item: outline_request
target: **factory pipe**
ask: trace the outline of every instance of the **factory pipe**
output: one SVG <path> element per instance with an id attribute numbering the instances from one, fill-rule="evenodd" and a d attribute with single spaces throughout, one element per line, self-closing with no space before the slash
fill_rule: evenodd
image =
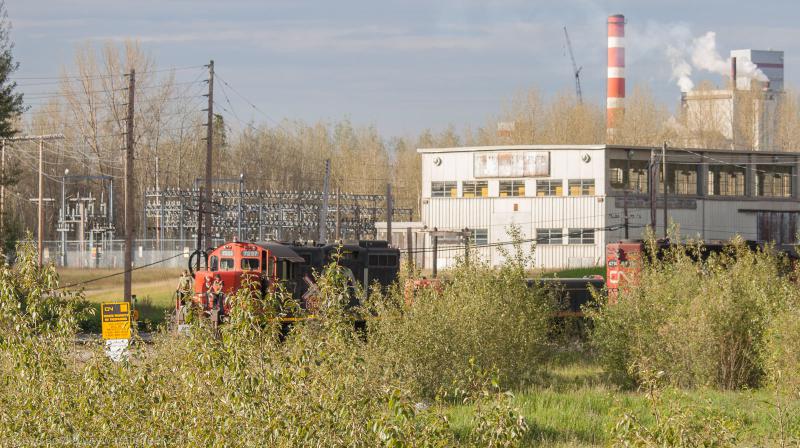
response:
<path id="1" fill-rule="evenodd" d="M 607 129 L 609 137 L 613 135 L 615 128 L 619 125 L 619 121 L 624 112 L 625 84 L 625 52 L 624 41 L 625 33 L 624 29 L 625 25 L 625 20 L 624 15 L 620 14 L 608 16 L 607 26 L 608 42 L 607 85 Z"/>

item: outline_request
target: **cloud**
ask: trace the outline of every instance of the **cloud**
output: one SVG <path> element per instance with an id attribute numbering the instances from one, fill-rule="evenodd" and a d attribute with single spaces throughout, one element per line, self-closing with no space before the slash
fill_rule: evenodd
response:
<path id="1" fill-rule="evenodd" d="M 75 18 L 71 19 L 15 19 L 11 21 L 12 30 L 32 30 L 39 29 L 46 30 L 75 28 L 87 26 L 90 22 L 89 20 L 80 18 Z"/>
<path id="2" fill-rule="evenodd" d="M 92 36 L 92 40 L 121 40 L 136 39 L 143 43 L 236 43 L 255 46 L 277 52 L 318 51 L 333 51 L 356 52 L 375 50 L 401 51 L 456 50 L 476 50 L 533 48 L 532 43 L 539 42 L 545 45 L 544 37 L 552 32 L 537 24 L 515 21 L 483 25 L 443 24 L 433 29 L 426 29 L 401 26 L 382 26 L 372 25 L 341 27 L 332 27 L 317 23 L 310 24 L 296 23 L 270 24 L 252 23 L 216 23 L 212 24 L 196 23 L 188 26 L 174 27 L 172 32 L 101 35 Z M 213 28 L 214 32 L 208 32 L 209 27 Z"/>

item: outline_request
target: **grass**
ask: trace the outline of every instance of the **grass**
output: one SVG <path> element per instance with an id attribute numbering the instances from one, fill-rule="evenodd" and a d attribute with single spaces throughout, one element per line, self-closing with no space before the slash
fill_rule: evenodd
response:
<path id="1" fill-rule="evenodd" d="M 539 379 L 526 389 L 515 393 L 514 404 L 526 418 L 531 428 L 525 446 L 552 446 L 563 447 L 606 446 L 610 444 L 610 431 L 624 412 L 632 413 L 645 422 L 652 422 L 649 405 L 644 393 L 634 390 L 623 390 L 608 381 L 601 368 L 585 353 L 569 352 L 547 366 Z M 769 390 L 724 391 L 708 389 L 674 391 L 664 395 L 664 401 L 668 397 L 682 406 L 709 406 L 728 417 L 738 419 L 741 423 L 740 441 L 747 446 L 773 446 L 779 437 L 776 423 L 777 411 L 774 405 L 775 397 Z M 446 409 L 452 429 L 463 439 L 469 432 L 474 408 L 470 405 L 454 405 Z M 787 406 L 786 416 L 800 416 L 800 400 L 793 400 Z M 795 425 L 800 424 L 800 419 L 796 418 Z"/>
<path id="2" fill-rule="evenodd" d="M 132 272 L 132 293 L 137 296 L 136 308 L 139 312 L 139 321 L 156 325 L 164 321 L 166 313 L 174 309 L 173 296 L 181 270 L 176 268 L 143 269 Z M 123 296 L 123 277 L 119 269 L 74 269 L 68 268 L 58 270 L 62 285 L 69 285 L 79 283 L 98 278 L 107 277 L 102 279 L 81 285 L 84 289 L 85 296 L 95 307 L 95 314 L 91 320 L 83 325 L 86 330 L 100 332 L 100 319 L 99 315 L 100 303 L 121 300 Z"/>

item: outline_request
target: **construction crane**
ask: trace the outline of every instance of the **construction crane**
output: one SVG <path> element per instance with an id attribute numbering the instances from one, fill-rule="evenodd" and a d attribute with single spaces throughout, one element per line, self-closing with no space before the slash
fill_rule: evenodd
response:
<path id="1" fill-rule="evenodd" d="M 566 26 L 563 27 L 564 31 L 566 42 L 567 47 L 572 64 L 575 82 L 576 95 L 580 104 L 582 104 L 582 93 L 580 83 L 580 72 L 582 69 L 582 67 L 578 67 L 575 60 L 571 43 L 567 30 Z"/>

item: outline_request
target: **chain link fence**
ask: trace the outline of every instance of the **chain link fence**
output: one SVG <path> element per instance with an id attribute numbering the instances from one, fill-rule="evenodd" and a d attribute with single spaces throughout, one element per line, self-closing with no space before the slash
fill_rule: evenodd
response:
<path id="1" fill-rule="evenodd" d="M 107 268 L 122 269 L 124 261 L 124 240 L 118 239 L 98 242 L 80 241 L 67 241 L 65 245 L 58 241 L 44 241 L 43 256 L 45 262 L 51 262 L 60 267 L 79 268 Z M 189 255 L 195 250 L 196 240 L 192 239 L 159 239 L 134 240 L 133 251 L 133 261 L 134 267 L 155 263 L 164 260 L 158 267 L 167 268 L 183 268 L 187 266 Z M 215 246 L 223 243 L 222 239 L 213 241 L 211 245 Z M 173 257 L 179 253 L 183 253 L 183 257 Z"/>

